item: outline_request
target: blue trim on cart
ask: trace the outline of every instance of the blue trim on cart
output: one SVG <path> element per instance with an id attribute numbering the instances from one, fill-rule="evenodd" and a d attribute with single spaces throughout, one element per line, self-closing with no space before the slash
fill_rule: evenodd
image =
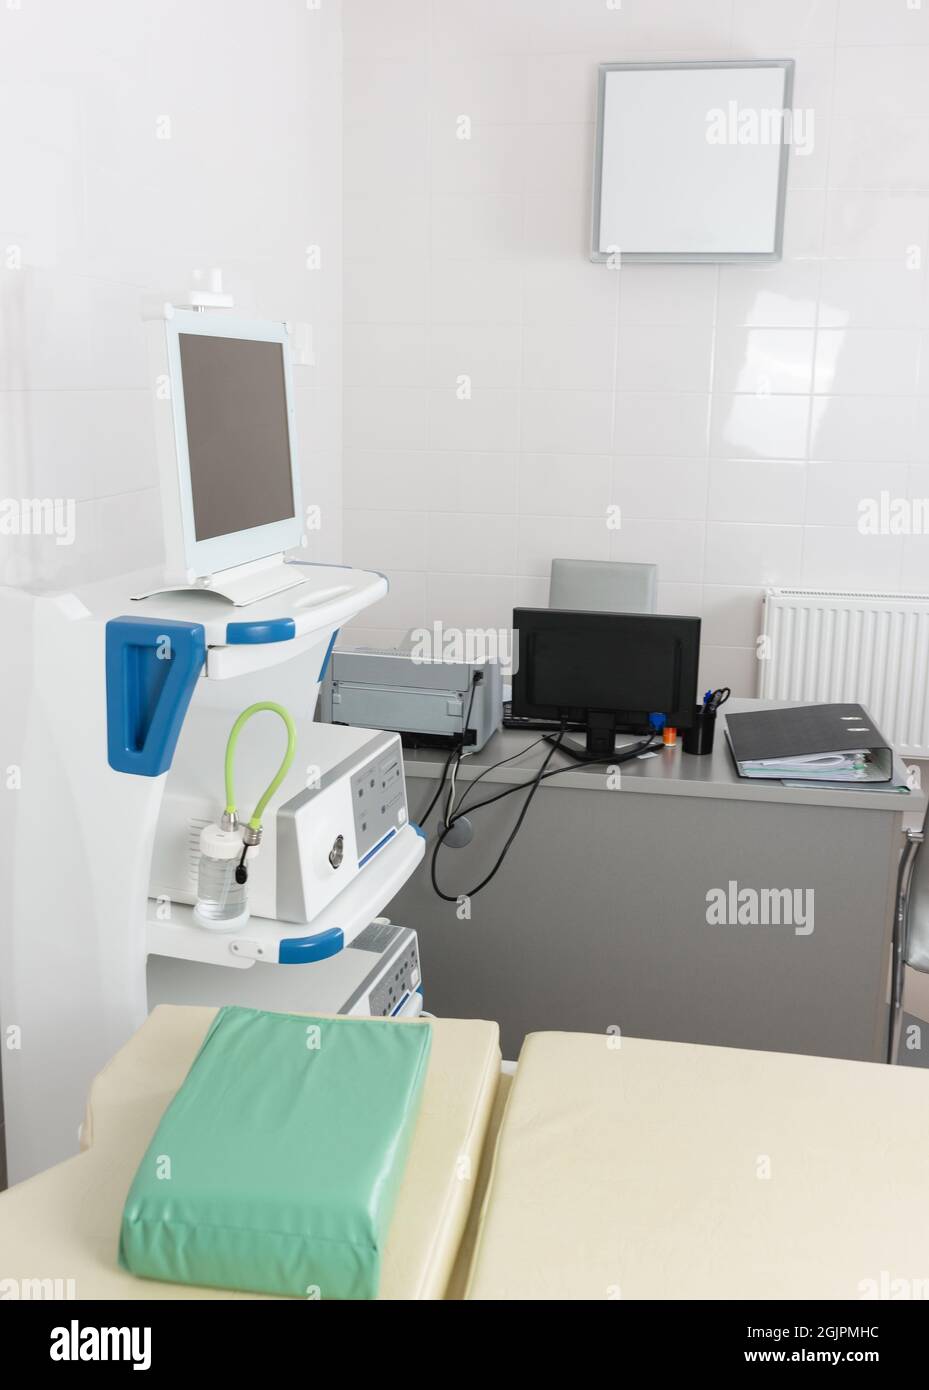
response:
<path id="1" fill-rule="evenodd" d="M 279 948 L 278 963 L 284 965 L 297 965 L 314 963 L 327 959 L 341 951 L 344 946 L 344 935 L 342 929 L 331 928 L 317 934 L 299 938 L 285 938 L 280 941 Z"/>
<path id="2" fill-rule="evenodd" d="M 296 629 L 294 619 L 289 616 L 265 620 L 228 622 L 226 628 L 226 643 L 232 645 L 265 644 L 291 640 L 295 637 Z"/>
<path id="3" fill-rule="evenodd" d="M 116 772 L 149 777 L 157 777 L 169 770 L 190 699 L 207 657 L 204 625 L 167 619 L 124 615 L 107 621 L 105 632 L 105 663 L 108 764 Z"/>
<path id="4" fill-rule="evenodd" d="M 417 823 L 410 821 L 409 824 L 416 834 L 425 840 L 428 838 L 426 833 L 422 827 Z"/>
<path id="5" fill-rule="evenodd" d="M 397 829 L 394 827 L 379 841 L 359 860 L 358 865 L 359 868 L 363 867 L 375 854 L 397 834 Z"/>

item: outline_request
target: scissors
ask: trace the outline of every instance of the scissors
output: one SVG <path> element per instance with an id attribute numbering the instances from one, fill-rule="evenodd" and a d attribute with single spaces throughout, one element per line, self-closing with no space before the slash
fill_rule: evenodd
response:
<path id="1" fill-rule="evenodd" d="M 706 713 L 715 714 L 719 707 L 729 699 L 731 694 L 731 688 L 727 687 L 723 687 L 712 691 L 707 691 L 704 697 L 704 709 Z"/>

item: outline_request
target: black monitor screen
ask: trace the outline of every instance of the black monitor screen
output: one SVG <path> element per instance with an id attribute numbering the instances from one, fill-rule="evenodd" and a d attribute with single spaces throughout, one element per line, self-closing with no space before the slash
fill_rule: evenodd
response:
<path id="1" fill-rule="evenodd" d="M 201 541 L 289 519 L 295 515 L 283 349 L 281 343 L 180 333 L 179 340 L 196 541 Z"/>
<path id="2" fill-rule="evenodd" d="M 645 726 L 651 713 L 665 714 L 668 723 L 684 729 L 692 723 L 696 706 L 700 624 L 699 618 L 643 614 L 622 614 L 520 609 L 514 613 L 514 626 L 518 633 L 518 666 L 513 683 L 513 713 L 520 716 L 584 721 L 591 711 L 614 713 L 619 724 Z"/>

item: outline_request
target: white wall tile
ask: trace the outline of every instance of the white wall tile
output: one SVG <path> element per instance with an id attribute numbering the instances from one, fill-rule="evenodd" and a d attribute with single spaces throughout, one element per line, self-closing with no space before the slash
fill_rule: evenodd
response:
<path id="1" fill-rule="evenodd" d="M 718 321 L 720 325 L 742 325 L 761 328 L 811 328 L 815 326 L 820 287 L 821 268 L 818 262 L 782 262 L 772 266 L 723 265 L 719 269 L 719 290 Z"/>
<path id="2" fill-rule="evenodd" d="M 753 587 L 741 588 L 733 586 L 706 584 L 703 588 L 701 641 L 711 646 L 753 648 L 761 631 L 762 615 L 762 600 L 758 589 Z"/>
<path id="3" fill-rule="evenodd" d="M 902 498 L 908 496 L 909 472 L 905 464 L 836 462 L 816 459 L 809 462 L 807 470 L 807 489 L 804 519 L 809 526 L 858 527 L 863 505 L 879 501 L 883 492 L 891 498 Z"/>
<path id="4" fill-rule="evenodd" d="M 701 645 L 698 690 L 711 689 L 728 686 L 734 696 L 753 697 L 758 694 L 758 663 L 753 649 Z"/>
<path id="5" fill-rule="evenodd" d="M 593 326 L 577 323 L 549 323 L 545 325 L 526 325 L 522 335 L 523 385 L 531 389 L 562 389 L 612 391 L 615 359 L 615 337 L 613 326 L 607 322 Z"/>
<path id="6" fill-rule="evenodd" d="M 768 0 L 734 0 L 732 39 L 735 45 L 753 45 L 761 49 L 793 48 L 799 45 L 832 45 L 835 38 L 838 0 L 778 0 L 777 5 L 771 5 Z"/>
<path id="7" fill-rule="evenodd" d="M 803 585 L 887 589 L 894 590 L 901 583 L 902 563 L 902 550 L 897 537 L 878 535 L 862 535 L 857 529 L 834 526 L 822 527 L 810 526 L 805 528 L 802 579 Z"/>
<path id="8" fill-rule="evenodd" d="M 711 265 L 702 266 L 668 265 L 657 274 L 653 265 L 627 265 L 617 272 L 603 271 L 615 275 L 621 282 L 621 318 L 624 325 L 655 325 L 712 324 L 715 310 L 719 267 Z"/>
<path id="9" fill-rule="evenodd" d="M 708 522 L 706 530 L 706 560 L 704 579 L 706 584 L 742 586 L 789 585 L 799 582 L 803 531 L 801 526 L 768 525 L 720 522 Z"/>
<path id="10" fill-rule="evenodd" d="M 620 326 L 616 372 L 616 389 L 620 391 L 705 392 L 709 389 L 713 355 L 713 336 L 711 327 L 703 324 L 683 324 L 670 333 L 666 326 L 648 325 L 630 325 L 624 320 Z"/>
<path id="11" fill-rule="evenodd" d="M 840 45 L 929 44 L 929 11 L 926 6 L 907 3 L 888 5 L 885 0 L 839 0 L 837 40 Z"/>
<path id="12" fill-rule="evenodd" d="M 814 345 L 814 332 L 808 329 L 754 328 L 726 328 L 718 330 L 714 371 L 714 389 L 724 393 L 777 394 L 808 394 L 811 388 Z"/>
<path id="13" fill-rule="evenodd" d="M 519 388 L 522 346 L 522 331 L 519 326 L 507 324 L 453 324 L 433 323 L 428 330 L 428 380 L 433 387 L 456 388 L 460 377 L 468 376 L 475 391 L 486 388 L 515 389 Z"/>
<path id="14" fill-rule="evenodd" d="M 451 122 L 438 126 L 433 120 L 429 130 L 429 185 L 434 194 L 462 195 L 477 194 L 500 196 L 508 199 L 525 188 L 527 180 L 524 131 L 520 125 L 474 124 L 462 128 Z M 458 133 L 460 129 L 467 129 L 468 138 L 464 139 Z"/>
<path id="15" fill-rule="evenodd" d="M 392 324 L 422 324 L 427 318 L 428 269 L 422 260 L 382 260 L 365 257 L 345 260 L 344 311 L 346 324 L 359 323 Z"/>
<path id="16" fill-rule="evenodd" d="M 524 221 L 524 204 L 521 197 L 507 194 L 475 193 L 471 194 L 434 193 L 431 200 L 431 254 L 435 260 L 510 260 L 519 257 L 523 243 Z"/>
<path id="17" fill-rule="evenodd" d="M 903 538 L 901 570 L 897 583 L 903 588 L 925 594 L 929 592 L 929 538 L 923 534 Z"/>
<path id="18" fill-rule="evenodd" d="M 611 445 L 612 395 L 606 391 L 554 390 L 524 390 L 522 394 L 521 448 L 527 452 L 608 453 Z"/>
<path id="19" fill-rule="evenodd" d="M 704 563 L 705 529 L 702 522 L 685 520 L 658 520 L 632 517 L 624 519 L 621 528 L 611 532 L 611 559 L 657 564 L 660 578 L 666 582 L 697 584 L 702 580 Z"/>
<path id="20" fill-rule="evenodd" d="M 429 200 L 424 192 L 393 193 L 388 197 L 371 192 L 347 196 L 344 200 L 343 246 L 346 258 L 376 257 L 389 260 L 425 256 L 429 249 Z"/>
<path id="21" fill-rule="evenodd" d="M 825 191 L 820 188 L 805 188 L 789 183 L 786 197 L 783 239 L 783 255 L 787 261 L 799 261 L 819 258 L 822 254 L 826 226 L 827 202 Z"/>
<path id="22" fill-rule="evenodd" d="M 472 262 L 448 259 L 441 250 L 428 269 L 428 297 L 432 322 L 459 324 L 469 323 L 518 325 L 521 321 L 522 267 L 508 262 Z"/>
<path id="23" fill-rule="evenodd" d="M 519 510 L 522 515 L 606 517 L 608 506 L 612 500 L 610 485 L 611 461 L 607 455 L 584 454 L 522 453 L 519 464 Z"/>
<path id="24" fill-rule="evenodd" d="M 620 506 L 622 516 L 675 520 L 703 520 L 706 516 L 707 501 L 708 465 L 706 459 L 698 456 L 679 458 L 655 456 L 617 456 L 614 461 L 610 502 Z"/>
<path id="25" fill-rule="evenodd" d="M 364 568 L 389 571 L 394 570 L 413 571 L 426 570 L 427 517 L 425 512 L 394 512 L 387 514 L 380 511 L 346 508 L 343 517 L 343 542 L 346 563 Z"/>
<path id="26" fill-rule="evenodd" d="M 529 196 L 553 196 L 560 201 L 579 201 L 589 191 L 594 140 L 593 124 L 546 124 L 528 124 L 524 129 L 522 146 L 525 165 L 525 189 Z"/>
<path id="27" fill-rule="evenodd" d="M 817 334 L 814 390 L 819 394 L 860 395 L 906 395 L 916 393 L 921 346 L 919 332 L 915 330 L 848 329 L 822 330 Z"/>
<path id="28" fill-rule="evenodd" d="M 465 52 L 460 51 L 438 51 L 429 69 L 429 108 L 433 133 L 444 125 L 454 128 L 462 115 L 467 116 L 472 124 L 483 125 L 516 124 L 526 120 L 529 60 L 526 53 Z"/>
<path id="29" fill-rule="evenodd" d="M 720 457 L 763 458 L 785 459 L 805 457 L 810 405 L 809 396 L 787 396 L 718 395 L 713 397 L 710 437 L 710 454 Z"/>
<path id="30" fill-rule="evenodd" d="M 343 189 L 347 198 L 360 201 L 351 205 L 350 216 L 357 221 L 362 217 L 365 201 L 372 192 L 390 196 L 423 194 L 426 190 L 430 143 L 427 123 L 419 117 L 403 124 L 390 114 L 384 113 L 377 119 L 364 122 L 347 122 L 343 128 Z M 364 250 L 374 249 L 366 244 Z"/>
<path id="31" fill-rule="evenodd" d="M 394 387 L 349 387 L 344 392 L 344 440 L 346 449 L 425 448 L 427 444 L 427 406 L 428 392 L 422 389 Z"/>
<path id="32" fill-rule="evenodd" d="M 390 588 L 387 595 L 359 615 L 359 625 L 367 628 L 387 630 L 392 635 L 389 639 L 386 634 L 376 640 L 376 646 L 396 641 L 395 634 L 408 632 L 411 628 L 422 627 L 426 622 L 426 610 L 427 577 L 424 571 L 413 572 L 393 567 L 387 573 Z M 350 645 L 361 644 L 365 639 L 360 635 L 353 635 Z"/>
<path id="33" fill-rule="evenodd" d="M 761 522 L 778 524 L 803 522 L 806 468 L 802 460 L 733 459 L 711 460 L 707 515 L 713 521 Z"/>
<path id="34" fill-rule="evenodd" d="M 547 124 L 554 122 L 568 122 L 591 125 L 596 120 L 596 86 L 598 65 L 603 60 L 600 50 L 591 53 L 563 52 L 530 54 L 527 61 L 526 121 Z"/>
<path id="35" fill-rule="evenodd" d="M 518 455 L 467 451 L 346 450 L 344 457 L 344 506 L 371 510 L 403 511 L 413 507 L 431 511 L 462 512 L 514 513 L 517 509 L 517 481 Z"/>
<path id="36" fill-rule="evenodd" d="M 827 258 L 884 261 L 904 266 L 909 256 L 918 257 L 918 264 L 925 265 L 929 219 L 929 197 L 922 195 L 834 189 L 827 199 L 824 251 Z"/>
<path id="37" fill-rule="evenodd" d="M 731 0 L 702 0 L 698 6 L 687 0 L 623 0 L 621 6 L 608 8 L 598 0 L 537 0 L 532 9 L 533 20 L 531 43 L 534 51 L 565 52 L 602 46 L 619 53 L 629 48 L 644 49 L 672 45 L 676 48 L 728 45 L 731 32 Z"/>
<path id="38" fill-rule="evenodd" d="M 823 264 L 821 295 L 819 302 L 819 326 L 826 328 L 873 328 L 914 326 L 926 321 L 926 277 L 922 262 L 911 267 L 902 257 L 891 263 L 843 260 L 828 261 Z"/>
<path id="39" fill-rule="evenodd" d="M 616 453 L 633 455 L 704 456 L 706 452 L 709 396 L 701 393 L 685 394 L 669 394 L 655 392 L 643 394 L 622 393 L 617 396 L 614 447 Z"/>
<path id="40" fill-rule="evenodd" d="M 517 573 L 522 576 L 549 577 L 552 557 L 558 557 L 599 560 L 610 559 L 610 536 L 605 519 L 567 517 L 563 518 L 523 516 L 519 521 L 517 567 Z"/>
<path id="41" fill-rule="evenodd" d="M 430 498 L 430 509 L 449 512 L 478 511 L 486 513 L 511 514 L 518 510 L 518 483 L 519 455 L 514 451 L 510 453 L 485 453 L 478 451 L 445 451 L 424 456 L 428 480 L 423 490 Z"/>
<path id="42" fill-rule="evenodd" d="M 843 461 L 864 462 L 882 458 L 894 462 L 918 462 L 926 441 L 920 439 L 919 420 L 915 402 L 904 397 L 885 397 L 826 396 L 813 399 L 810 452 L 813 457 Z"/>
<path id="43" fill-rule="evenodd" d="M 701 584 L 658 581 L 657 610 L 660 614 L 671 615 L 702 617 L 703 591 Z"/>
<path id="44" fill-rule="evenodd" d="M 428 392 L 428 447 L 435 449 L 475 450 L 488 451 L 517 449 L 519 442 L 519 396 L 516 391 L 475 387 L 469 397 L 459 396 L 458 390 L 434 388 Z"/>
<path id="45" fill-rule="evenodd" d="M 426 626 L 439 622 L 447 626 L 461 628 L 493 628 L 508 631 L 512 625 L 512 616 L 515 603 L 516 581 L 511 576 L 450 574 L 433 573 L 427 577 Z"/>
<path id="46" fill-rule="evenodd" d="M 580 257 L 563 259 L 530 257 L 525 263 L 523 278 L 522 320 L 528 325 L 544 327 L 563 322 L 577 323 L 593 333 L 615 325 L 620 293 L 620 273 L 609 271 L 604 265 L 591 263 Z"/>
<path id="47" fill-rule="evenodd" d="M 427 359 L 427 332 L 425 324 L 407 324 L 347 323 L 344 330 L 343 343 L 343 380 L 346 387 L 424 387 L 428 382 Z"/>
<path id="48" fill-rule="evenodd" d="M 426 569 L 432 573 L 487 574 L 508 575 L 515 573 L 517 542 L 517 520 L 510 515 L 451 513 L 431 512 L 427 520 Z"/>

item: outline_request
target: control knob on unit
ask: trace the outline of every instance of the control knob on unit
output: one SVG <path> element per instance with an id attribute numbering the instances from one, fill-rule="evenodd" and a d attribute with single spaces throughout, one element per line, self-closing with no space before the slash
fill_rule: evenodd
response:
<path id="1" fill-rule="evenodd" d="M 344 837 L 340 833 L 336 838 L 328 855 L 329 861 L 333 868 L 338 869 L 343 862 L 344 854 Z"/>

